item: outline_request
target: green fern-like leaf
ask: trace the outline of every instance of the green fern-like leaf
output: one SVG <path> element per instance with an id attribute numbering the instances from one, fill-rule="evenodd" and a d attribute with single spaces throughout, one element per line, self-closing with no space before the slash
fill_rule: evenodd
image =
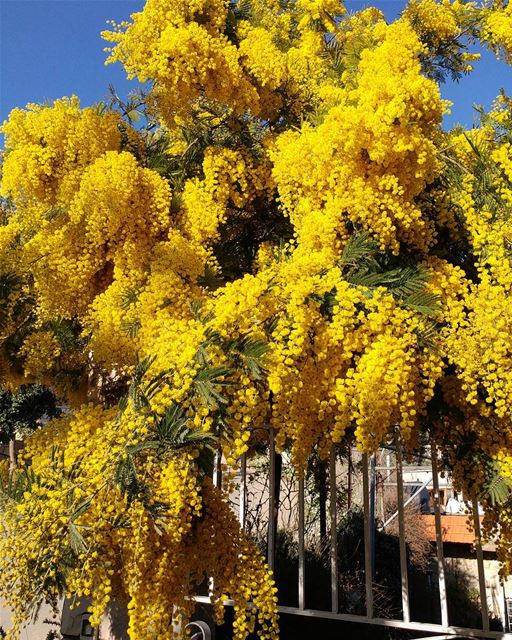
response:
<path id="1" fill-rule="evenodd" d="M 167 410 L 162 418 L 157 422 L 156 431 L 160 445 L 164 448 L 175 449 L 198 445 L 212 446 L 215 441 L 214 435 L 188 426 L 188 419 L 185 414 L 184 409 L 179 405 L 173 403 Z"/>
<path id="2" fill-rule="evenodd" d="M 247 20 L 251 17 L 252 5 L 251 0 L 238 0 L 231 3 L 230 8 L 234 12 L 235 16 L 238 21 L 243 20 Z"/>
<path id="3" fill-rule="evenodd" d="M 135 368 L 127 395 L 120 400 L 119 405 L 119 412 L 121 416 L 131 402 L 136 410 L 149 406 L 149 400 L 141 387 L 143 378 L 146 374 L 155 360 L 155 356 L 147 356 L 141 360 L 137 353 Z"/>
<path id="4" fill-rule="evenodd" d="M 180 405 L 174 403 L 169 407 L 168 407 L 164 415 L 157 425 L 157 432 L 160 439 L 165 442 L 171 442 L 175 439 L 175 435 L 185 428 L 187 423 L 187 418 L 183 409 Z"/>
<path id="5" fill-rule="evenodd" d="M 423 328 L 416 330 L 417 342 L 419 347 L 428 349 L 430 351 L 436 352 L 437 350 L 435 342 L 435 339 L 439 331 L 439 327 L 437 323 L 432 320 L 428 320 Z"/>
<path id="6" fill-rule="evenodd" d="M 139 291 L 136 287 L 126 287 L 121 294 L 121 308 L 126 311 L 134 304 L 138 301 Z"/>
<path id="7" fill-rule="evenodd" d="M 342 45 L 336 38 L 332 38 L 326 46 L 325 51 L 325 56 L 330 59 L 332 69 L 338 76 L 342 74 L 344 70 L 346 65 L 345 58 L 345 53 L 344 49 Z"/>
<path id="8" fill-rule="evenodd" d="M 38 482 L 38 478 L 30 467 L 20 470 L 16 470 L 16 472 L 10 476 L 6 486 L 0 485 L 0 493 L 3 498 L 4 499 L 18 503 L 21 503 L 24 499 L 24 493 L 31 490 L 32 486 Z"/>
<path id="9" fill-rule="evenodd" d="M 512 500 L 512 480 L 502 475 L 499 469 L 495 463 L 493 463 L 492 470 L 485 486 L 484 490 L 493 506 L 505 505 Z"/>
<path id="10" fill-rule="evenodd" d="M 362 260 L 366 265 L 368 260 L 372 258 L 374 254 L 378 251 L 378 243 L 370 237 L 369 233 L 365 231 L 363 232 L 354 233 L 350 238 L 343 249 L 340 261 L 340 267 L 360 267 Z M 376 263 L 372 262 L 373 266 L 376 266 Z"/>
<path id="11" fill-rule="evenodd" d="M 66 215 L 66 208 L 57 206 L 46 211 L 44 215 L 45 219 L 49 222 L 52 222 L 61 218 Z"/>
<path id="12" fill-rule="evenodd" d="M 140 497 L 142 490 L 142 486 L 139 481 L 134 459 L 132 455 L 126 452 L 126 455 L 119 460 L 114 471 L 114 481 L 121 491 L 127 495 L 130 503 L 134 499 Z"/>
<path id="13" fill-rule="evenodd" d="M 88 511 L 90 507 L 93 499 L 89 496 L 77 505 L 73 511 L 71 517 L 71 521 L 74 522 Z"/>
<path id="14" fill-rule="evenodd" d="M 246 336 L 242 338 L 228 342 L 224 345 L 225 351 L 235 357 L 245 369 L 247 369 L 256 379 L 260 379 L 265 367 L 263 357 L 270 347 L 265 341 L 251 338 Z"/>
<path id="15" fill-rule="evenodd" d="M 206 265 L 203 275 L 198 278 L 198 284 L 203 287 L 211 291 L 214 291 L 222 285 L 223 281 L 218 272 L 211 267 L 210 265 Z"/>
<path id="16" fill-rule="evenodd" d="M 382 287 L 386 289 L 405 306 L 426 316 L 434 315 L 438 311 L 439 301 L 437 296 L 428 291 L 427 286 L 430 275 L 428 269 L 420 265 L 393 266 L 393 259 L 386 252 L 380 251 L 376 242 L 372 240 L 367 232 L 355 232 L 347 243 L 342 254 L 339 265 L 343 275 L 348 282 L 355 286 L 371 289 Z"/>
<path id="17" fill-rule="evenodd" d="M 198 371 L 193 381 L 194 391 L 200 399 L 203 405 L 210 409 L 214 409 L 218 408 L 219 404 L 227 404 L 227 399 L 222 393 L 222 388 L 231 384 L 228 379 L 229 375 L 233 372 L 230 368 L 220 367 L 202 366 Z"/>
<path id="18" fill-rule="evenodd" d="M 435 315 L 439 310 L 439 296 L 425 291 L 417 291 L 404 298 L 403 302 L 405 306 L 424 315 L 429 316 Z"/>
<path id="19" fill-rule="evenodd" d="M 77 324 L 65 319 L 45 322 L 43 328 L 51 331 L 62 348 L 66 350 L 71 349 L 79 343 L 80 337 L 80 330 Z"/>
<path id="20" fill-rule="evenodd" d="M 140 319 L 136 318 L 137 319 L 122 322 L 121 327 L 122 331 L 129 335 L 132 339 L 136 337 L 141 327 L 141 323 Z"/>
<path id="21" fill-rule="evenodd" d="M 87 552 L 88 551 L 88 547 L 84 539 L 77 526 L 72 521 L 68 525 L 69 538 L 71 547 L 73 551 L 76 555 Z"/>
<path id="22" fill-rule="evenodd" d="M 10 272 L 12 273 L 6 273 L 0 274 L 0 299 L 7 300 L 11 296 L 17 292 L 18 292 L 22 285 L 23 279 L 18 274 Z"/>
<path id="23" fill-rule="evenodd" d="M 141 388 L 141 393 L 146 397 L 147 401 L 151 401 L 158 392 L 167 382 L 169 378 L 175 370 L 173 369 L 168 369 L 159 373 L 152 378 L 144 384 Z"/>

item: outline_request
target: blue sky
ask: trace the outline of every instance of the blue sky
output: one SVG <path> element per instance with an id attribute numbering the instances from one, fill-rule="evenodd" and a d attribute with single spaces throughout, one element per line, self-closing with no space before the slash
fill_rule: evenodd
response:
<path id="1" fill-rule="evenodd" d="M 130 14 L 143 8 L 144 0 L 0 0 L 0 122 L 5 119 L 12 108 L 31 102 L 40 102 L 74 94 L 79 96 L 84 106 L 94 103 L 107 95 L 109 82 L 114 84 L 120 96 L 126 96 L 135 83 L 127 81 L 120 65 L 105 66 L 104 43 L 99 35 L 107 19 L 121 20 L 129 18 Z M 496 61 L 491 54 L 484 52 L 483 58 L 476 66 L 476 71 L 458 84 L 450 83 L 442 87 L 443 97 L 456 102 L 451 115 L 446 120 L 447 127 L 459 121 L 469 127 L 473 121 L 472 103 L 477 102 L 488 108 L 502 86 L 512 94 L 512 69 Z M 404 5 L 404 0 L 375 0 L 369 3 L 382 9 L 389 21 L 397 16 Z M 351 12 L 369 4 L 363 0 L 346 0 L 346 6 Z"/>

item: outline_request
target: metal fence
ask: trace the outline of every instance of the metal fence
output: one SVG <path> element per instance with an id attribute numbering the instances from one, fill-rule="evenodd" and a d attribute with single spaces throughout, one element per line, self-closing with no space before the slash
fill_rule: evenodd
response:
<path id="1" fill-rule="evenodd" d="M 479 591 L 481 607 L 481 629 L 454 626 L 450 625 L 440 502 L 438 454 L 435 443 L 431 443 L 429 461 L 430 465 L 436 539 L 437 577 L 441 623 L 416 621 L 411 618 L 411 607 L 404 513 L 404 470 L 400 443 L 397 436 L 394 443 L 394 471 L 396 475 L 396 499 L 397 507 L 395 516 L 398 520 L 398 535 L 400 566 L 402 616 L 396 619 L 377 617 L 374 612 L 374 558 L 372 538 L 375 534 L 374 487 L 374 461 L 371 456 L 363 455 L 361 462 L 362 484 L 362 505 L 364 517 L 364 562 L 366 615 L 339 612 L 339 583 L 338 558 L 343 549 L 337 549 L 337 493 L 339 489 L 336 474 L 336 448 L 331 449 L 328 466 L 329 482 L 329 538 L 331 611 L 308 609 L 306 598 L 307 571 L 305 549 L 305 486 L 303 477 L 297 480 L 297 528 L 298 570 L 297 575 L 298 607 L 279 606 L 279 611 L 284 614 L 343 621 L 435 634 L 438 639 L 456 637 L 512 639 L 512 633 L 490 631 L 483 550 L 477 500 L 473 500 L 472 515 Z M 274 570 L 276 554 L 276 529 L 273 511 L 278 506 L 274 504 L 276 493 L 276 456 L 274 433 L 270 430 L 268 436 L 268 460 L 269 466 L 267 487 L 269 510 L 267 534 L 267 560 L 270 568 Z M 248 505 L 247 482 L 247 461 L 243 456 L 240 463 L 238 507 L 240 524 L 244 529 L 247 525 Z M 214 469 L 214 480 L 219 487 L 222 480 L 220 454 Z M 197 596 L 196 601 L 206 603 L 210 600 L 208 596 Z M 224 604 L 229 607 L 235 603 L 228 600 Z"/>

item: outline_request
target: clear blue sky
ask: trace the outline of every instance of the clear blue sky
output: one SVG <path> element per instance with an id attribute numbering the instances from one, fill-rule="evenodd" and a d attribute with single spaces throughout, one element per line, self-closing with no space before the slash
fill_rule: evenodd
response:
<path id="1" fill-rule="evenodd" d="M 0 123 L 4 120 L 12 108 L 31 102 L 50 100 L 74 94 L 79 96 L 83 105 L 91 104 L 107 96 L 109 83 L 114 84 L 120 95 L 124 97 L 135 84 L 127 81 L 120 65 L 104 66 L 104 44 L 99 35 L 107 19 L 122 20 L 142 8 L 145 0 L 0 0 Z M 472 103 L 478 102 L 488 108 L 502 86 L 512 94 L 512 68 L 496 62 L 491 54 L 484 53 L 483 60 L 477 64 L 476 71 L 458 84 L 449 83 L 443 87 L 443 96 L 455 102 L 452 115 L 445 120 L 448 126 L 458 121 L 470 127 L 473 121 Z M 381 7 L 389 21 L 397 16 L 404 5 L 404 0 L 375 0 L 369 3 L 362 0 L 346 0 L 346 5 L 350 12 L 370 4 Z"/>

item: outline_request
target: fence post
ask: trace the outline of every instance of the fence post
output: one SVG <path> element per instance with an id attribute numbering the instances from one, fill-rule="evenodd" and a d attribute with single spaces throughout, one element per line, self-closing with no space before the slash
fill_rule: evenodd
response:
<path id="1" fill-rule="evenodd" d="M 446 628 L 449 624 L 447 597 L 445 571 L 444 553 L 442 535 L 441 523 L 440 504 L 439 481 L 437 459 L 437 447 L 432 439 L 431 446 L 431 461 L 433 478 L 434 496 L 435 527 L 436 531 L 436 547 L 437 553 L 438 575 L 439 592 L 440 600 L 442 626 Z"/>
<path id="2" fill-rule="evenodd" d="M 370 522 L 369 467 L 368 455 L 365 453 L 362 458 L 363 490 L 364 526 L 364 540 L 365 562 L 365 575 L 366 597 L 366 614 L 367 618 L 373 618 L 373 587 L 372 562 L 371 558 L 372 554 L 371 548 L 370 529 L 374 524 Z"/>
<path id="3" fill-rule="evenodd" d="M 338 560 L 337 537 L 337 511 L 336 513 L 337 501 L 336 470 L 336 448 L 333 444 L 330 451 L 329 466 L 329 482 L 330 498 L 329 502 L 330 514 L 330 548 L 331 580 L 331 608 L 334 613 L 338 613 Z"/>

